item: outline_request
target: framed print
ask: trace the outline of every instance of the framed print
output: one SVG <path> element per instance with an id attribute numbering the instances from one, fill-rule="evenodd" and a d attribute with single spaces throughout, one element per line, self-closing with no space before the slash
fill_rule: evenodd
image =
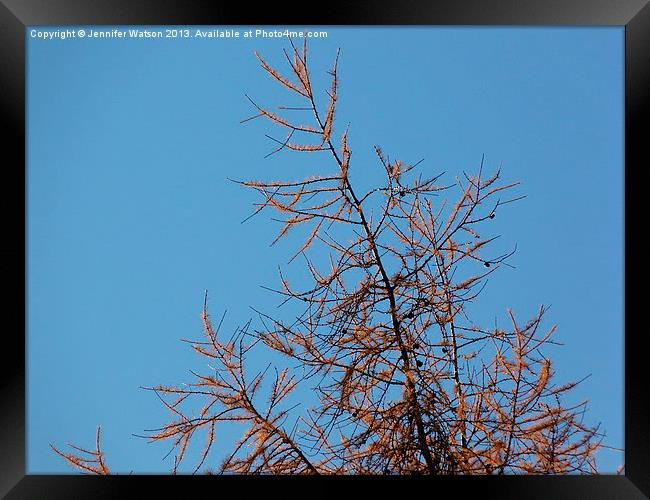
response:
<path id="1" fill-rule="evenodd" d="M 316 18 L 298 5 L 285 9 L 203 2 L 3 0 L 0 6 L 3 102 L 9 180 L 4 213 L 23 207 L 24 222 L 7 215 L 8 232 L 25 246 L 5 248 L 6 270 L 23 269 L 23 301 L 8 293 L 7 310 L 25 336 L 7 333 L 1 493 L 9 498 L 121 496 L 136 484 L 188 497 L 193 488 L 272 486 L 280 490 L 319 481 L 330 491 L 376 488 L 397 493 L 411 487 L 440 488 L 493 498 L 647 498 L 650 494 L 645 373 L 638 314 L 634 252 L 641 246 L 626 239 L 641 225 L 637 174 L 645 162 L 650 8 L 646 2 L 480 2 L 330 5 Z"/>

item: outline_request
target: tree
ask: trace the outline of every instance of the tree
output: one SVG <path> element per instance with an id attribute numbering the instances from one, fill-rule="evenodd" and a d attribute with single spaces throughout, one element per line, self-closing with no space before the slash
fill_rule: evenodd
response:
<path id="1" fill-rule="evenodd" d="M 300 261 L 310 286 L 295 288 L 281 270 L 281 300 L 299 308 L 296 317 L 283 320 L 258 311 L 259 328 L 250 321 L 227 339 L 222 338 L 223 317 L 216 327 L 208 314 L 207 291 L 202 314 L 205 338 L 190 345 L 214 367 L 209 374 L 194 373 L 191 384 L 150 387 L 172 414 L 171 421 L 146 436 L 152 441 L 170 441 L 175 451 L 174 473 L 198 433 L 206 435 L 206 444 L 194 472 L 207 465 L 217 425 L 231 421 L 246 426 L 240 439 L 215 472 L 223 473 L 320 474 L 438 474 L 597 473 L 594 456 L 603 439 L 597 428 L 583 424 L 586 402 L 568 406 L 563 399 L 577 383 L 555 384 L 553 362 L 541 352 L 552 341 L 553 328 L 542 330 L 545 307 L 523 324 L 508 310 L 508 328 L 480 326 L 471 319 L 471 307 L 484 289 L 486 281 L 515 251 L 495 256 L 489 253 L 496 236 L 484 236 L 501 207 L 523 198 L 508 195 L 518 183 L 503 183 L 500 170 L 486 176 L 482 159 L 475 175 L 464 173 L 453 184 L 441 184 L 442 174 L 427 179 L 415 173 L 418 165 L 392 159 L 376 146 L 377 163 L 383 170 L 381 186 L 363 191 L 351 179 L 352 155 L 347 129 L 341 131 L 335 123 L 339 93 L 338 51 L 331 72 L 325 107 L 318 106 L 305 42 L 300 49 L 291 42 L 291 49 L 284 52 L 290 73 L 282 74 L 256 53 L 263 70 L 299 103 L 272 111 L 247 96 L 256 111 L 246 122 L 261 118 L 284 133 L 270 154 L 288 151 L 330 158 L 330 171 L 301 180 L 236 181 L 262 195 L 253 215 L 269 209 L 279 213 L 283 225 L 273 244 L 294 228 L 307 227 L 308 236 L 289 261 Z M 96 451 L 74 448 L 82 455 L 53 449 L 74 466 L 90 473 L 108 474 L 97 431 Z M 262 348 L 275 355 L 267 368 L 249 375 L 248 352 Z M 289 403 L 302 388 L 315 391 L 319 401 L 309 408 Z M 455 203 L 435 202 L 441 194 L 458 191 Z"/>

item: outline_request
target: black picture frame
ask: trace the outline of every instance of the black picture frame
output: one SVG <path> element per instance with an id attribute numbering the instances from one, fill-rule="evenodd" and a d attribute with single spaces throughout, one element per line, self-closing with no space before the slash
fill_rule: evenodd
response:
<path id="1" fill-rule="evenodd" d="M 226 487 L 244 488 L 253 478 L 258 486 L 303 495 L 313 492 L 313 478 L 178 476 L 140 476 L 26 475 L 25 429 L 25 297 L 25 220 L 17 216 L 25 208 L 25 168 L 25 27 L 37 25 L 266 25 L 291 26 L 378 25 L 535 25 L 539 26 L 610 25 L 625 26 L 625 324 L 625 474 L 593 476 L 499 476 L 411 478 L 389 477 L 336 477 L 319 479 L 323 493 L 335 493 L 358 487 L 370 495 L 375 487 L 385 494 L 437 495 L 451 486 L 456 495 L 495 498 L 557 499 L 562 498 L 650 498 L 650 442 L 646 358 L 643 347 L 645 332 L 636 328 L 642 294 L 632 292 L 641 281 L 636 265 L 640 244 L 627 237 L 635 229 L 642 227 L 640 177 L 649 159 L 644 130 L 649 130 L 648 104 L 650 97 L 650 0 L 448 0 L 432 2 L 330 2 L 310 13 L 304 3 L 278 2 L 248 4 L 187 0 L 0 0 L 0 101 L 2 105 L 4 156 L 4 176 L 8 176 L 1 202 L 5 243 L 2 247 L 2 274 L 13 278 L 5 281 L 4 314 L 16 328 L 5 327 L 2 343 L 4 371 L 0 378 L 2 403 L 0 415 L 0 494 L 9 498 L 119 498 L 144 485 L 151 497 L 159 492 L 188 497 L 186 488 L 203 487 L 217 495 Z M 413 480 L 430 483 L 411 486 Z"/>

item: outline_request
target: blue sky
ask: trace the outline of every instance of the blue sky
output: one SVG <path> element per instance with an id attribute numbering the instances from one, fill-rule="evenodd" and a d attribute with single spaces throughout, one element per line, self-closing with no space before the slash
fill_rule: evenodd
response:
<path id="1" fill-rule="evenodd" d="M 200 338 L 203 291 L 209 289 L 212 315 L 228 310 L 227 324 L 233 327 L 253 317 L 250 306 L 274 313 L 279 298 L 259 287 L 278 285 L 277 265 L 284 265 L 297 240 L 268 247 L 278 229 L 265 214 L 241 225 L 256 197 L 225 178 L 272 178 L 286 166 L 309 171 L 318 168 L 283 154 L 263 159 L 272 148 L 261 123 L 238 124 L 252 113 L 244 92 L 263 103 L 279 104 L 284 95 L 262 71 L 253 54 L 254 49 L 280 64 L 284 39 L 31 39 L 28 29 L 27 314 L 28 417 L 27 450 L 29 473 L 67 473 L 71 469 L 50 451 L 48 443 L 92 446 L 96 424 L 101 424 L 109 466 L 118 472 L 169 472 L 171 465 L 167 445 L 153 445 L 131 435 L 164 423 L 168 416 L 154 395 L 138 387 L 189 381 L 189 369 L 203 369 L 205 364 L 179 338 Z M 519 247 L 511 262 L 517 269 L 502 268 L 491 280 L 477 306 L 482 316 L 502 315 L 509 306 L 524 321 L 542 304 L 551 305 L 546 324 L 558 324 L 557 339 L 566 345 L 551 352 L 560 382 L 591 376 L 578 387 L 575 398 L 591 400 L 588 423 L 601 423 L 610 446 L 623 447 L 623 160 L 624 119 L 623 28 L 418 28 L 325 28 L 329 37 L 311 41 L 312 74 L 323 84 L 337 47 L 341 47 L 339 121 L 351 124 L 350 141 L 355 153 L 354 174 L 361 181 L 376 166 L 372 145 L 406 161 L 425 159 L 420 168 L 427 174 L 447 172 L 446 180 L 475 169 L 484 153 L 488 168 L 501 164 L 505 178 L 524 182 L 518 191 L 528 198 L 501 211 L 494 223 L 506 248 Z M 622 452 L 601 452 L 600 469 L 610 473 L 623 461 Z"/>

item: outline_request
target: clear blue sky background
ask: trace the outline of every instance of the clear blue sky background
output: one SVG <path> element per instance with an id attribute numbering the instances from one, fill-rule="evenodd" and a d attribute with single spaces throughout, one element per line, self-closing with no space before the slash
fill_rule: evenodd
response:
<path id="1" fill-rule="evenodd" d="M 225 178 L 272 178 L 280 165 L 288 163 L 310 175 L 319 167 L 282 154 L 263 160 L 272 147 L 261 124 L 239 125 L 239 120 L 253 114 L 244 93 L 275 106 L 284 95 L 259 68 L 253 49 L 280 63 L 283 40 L 43 40 L 28 38 L 28 333 L 28 472 L 63 473 L 71 471 L 47 446 L 69 442 L 92 447 L 96 424 L 102 424 L 109 465 L 117 472 L 168 472 L 171 466 L 167 445 L 152 445 L 131 435 L 165 423 L 167 414 L 154 395 L 137 387 L 190 381 L 189 369 L 204 370 L 206 365 L 179 338 L 200 338 L 203 291 L 209 289 L 213 316 L 227 309 L 230 327 L 252 318 L 249 305 L 272 313 L 279 299 L 258 285 L 276 286 L 278 264 L 284 265 L 295 240 L 268 248 L 278 228 L 265 214 L 242 225 L 256 197 Z M 542 304 L 551 305 L 546 324 L 558 323 L 557 339 L 566 345 L 551 352 L 561 382 L 590 375 L 574 397 L 591 399 L 588 423 L 602 423 L 609 445 L 623 447 L 623 81 L 623 28 L 498 28 L 328 29 L 329 38 L 311 41 L 314 78 L 323 85 L 336 48 L 341 47 L 340 123 L 351 122 L 350 140 L 355 153 L 354 174 L 359 179 L 378 168 L 370 147 L 376 143 L 393 156 L 412 162 L 425 157 L 424 173 L 448 172 L 447 179 L 477 166 L 483 153 L 490 168 L 502 163 L 505 177 L 525 182 L 519 192 L 528 198 L 501 211 L 494 223 L 506 247 L 518 244 L 514 270 L 505 268 L 492 278 L 480 302 L 480 313 L 489 319 L 511 306 L 523 321 Z M 622 453 L 601 453 L 600 469 L 612 472 L 623 460 Z"/>

